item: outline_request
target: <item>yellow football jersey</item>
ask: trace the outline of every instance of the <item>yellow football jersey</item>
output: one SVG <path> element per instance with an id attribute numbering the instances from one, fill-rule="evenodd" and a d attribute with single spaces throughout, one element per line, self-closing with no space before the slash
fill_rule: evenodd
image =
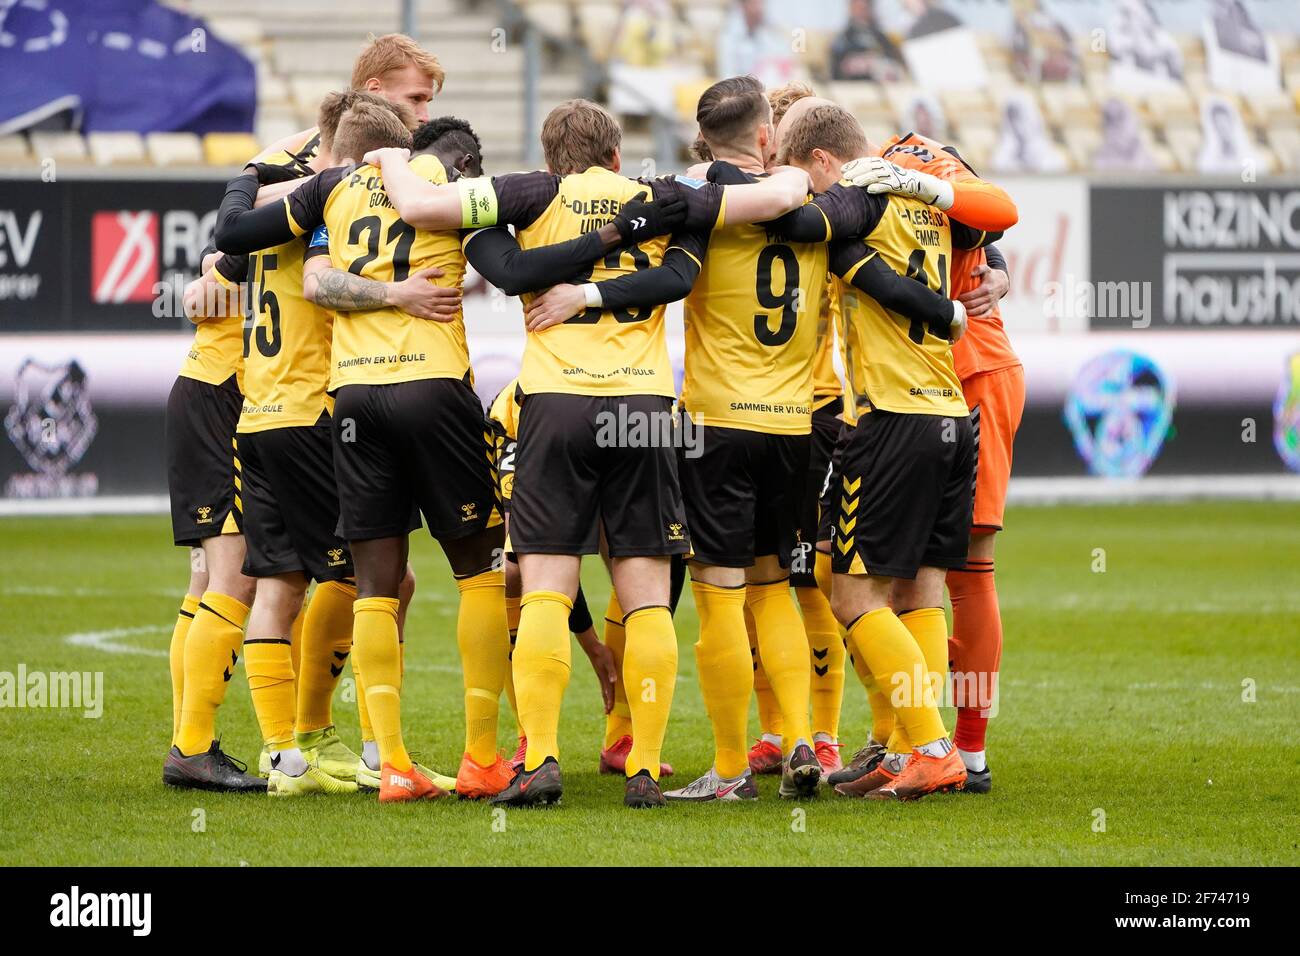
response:
<path id="1" fill-rule="evenodd" d="M 235 374 L 242 393 L 244 368 L 242 354 L 243 316 L 237 314 L 229 316 L 209 318 L 197 323 L 193 340 L 178 375 L 218 386 Z M 243 277 L 228 277 L 216 272 L 217 280 L 231 292 L 243 281 Z"/>
<path id="2" fill-rule="evenodd" d="M 811 429 L 814 359 L 828 267 L 826 243 L 785 243 L 758 224 L 713 229 L 698 278 L 685 301 L 685 378 L 681 404 L 696 422 L 777 434 L 807 434 Z"/>
<path id="3" fill-rule="evenodd" d="M 645 394 L 675 397 L 672 367 L 669 360 L 663 320 L 664 305 L 649 309 L 602 310 L 590 309 L 540 333 L 528 333 L 519 379 L 524 394 L 555 392 L 592 395 Z M 648 190 L 645 185 L 598 166 L 561 178 L 558 192 L 534 222 L 518 231 L 520 248 L 529 249 L 574 239 L 613 220 L 623 203 Z M 661 265 L 668 238 L 663 235 L 614 252 L 594 264 L 589 281 L 597 282 Z M 524 303 L 532 301 L 532 294 L 523 296 Z"/>
<path id="4" fill-rule="evenodd" d="M 518 379 L 513 379 L 499 392 L 487 414 L 492 427 L 495 465 L 499 495 L 507 501 L 512 497 L 515 459 L 517 444 L 520 407 L 518 400 Z"/>
<path id="5" fill-rule="evenodd" d="M 841 284 L 837 277 L 829 274 L 820 302 L 813 370 L 813 410 L 821 408 L 842 395 L 843 389 L 834 365 L 837 330 L 840 324 L 840 307 Z"/>
<path id="6" fill-rule="evenodd" d="M 331 261 L 338 267 L 376 281 L 403 281 L 413 271 L 433 267 L 443 270 L 438 285 L 462 287 L 465 265 L 459 230 L 433 232 L 414 229 L 400 218 L 384 191 L 379 169 L 363 165 L 342 178 L 333 188 L 323 208 Z M 464 378 L 471 370 L 463 320 L 459 314 L 452 322 L 435 322 L 415 317 L 394 308 L 341 312 L 334 323 L 330 391 L 347 384 L 383 384 L 435 378 Z M 411 160 L 411 168 L 435 185 L 449 181 L 442 163 L 432 155 L 420 155 Z"/>
<path id="7" fill-rule="evenodd" d="M 246 320 L 244 316 L 235 315 L 222 318 L 213 318 L 197 324 L 194 340 L 179 373 L 183 376 L 216 385 L 226 381 L 232 373 L 236 375 L 242 393 L 244 389 Z M 293 154 L 283 150 L 265 150 L 251 161 L 282 165 L 295 164 L 301 166 L 315 156 L 319 147 L 319 131 L 314 128 L 305 132 L 303 141 Z M 244 281 L 244 276 L 227 276 L 218 271 L 216 279 L 229 289 Z"/>
<path id="8" fill-rule="evenodd" d="M 867 295 L 856 293 L 856 309 L 845 303 L 845 365 L 856 414 L 873 407 L 891 412 L 965 416 L 968 412 L 947 339 L 934 335 L 925 324 L 886 309 Z M 895 272 L 926 283 L 929 288 L 946 298 L 953 241 L 947 217 L 943 212 L 912 199 L 890 196 L 887 209 L 870 233 L 862 237 L 871 250 L 852 263 L 836 261 L 836 270 L 848 282 L 873 255 L 880 255 Z"/>
<path id="9" fill-rule="evenodd" d="M 245 327 L 243 391 L 244 399 L 238 431 L 255 432 L 275 428 L 316 424 L 323 411 L 332 411 L 333 402 L 326 392 L 329 380 L 333 313 L 308 302 L 303 296 L 303 258 L 307 243 L 299 239 L 249 256 L 249 317 Z"/>

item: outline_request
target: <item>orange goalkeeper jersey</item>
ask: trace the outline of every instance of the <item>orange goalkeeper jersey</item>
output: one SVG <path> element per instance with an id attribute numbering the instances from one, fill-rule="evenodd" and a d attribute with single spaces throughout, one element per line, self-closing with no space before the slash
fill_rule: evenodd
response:
<path id="1" fill-rule="evenodd" d="M 970 319 L 966 334 L 951 348 L 958 377 L 964 381 L 976 375 L 1021 365 L 1009 339 L 997 307 L 990 315 Z M 954 182 L 983 182 L 963 160 L 943 144 L 915 133 L 910 133 L 891 139 L 882 149 L 882 156 L 899 166 L 918 170 Z M 952 255 L 950 295 L 955 299 L 979 286 L 979 280 L 970 274 L 979 266 L 987 263 L 984 249 L 952 249 Z M 983 223 L 967 221 L 954 206 L 948 215 L 975 228 L 983 228 Z"/>

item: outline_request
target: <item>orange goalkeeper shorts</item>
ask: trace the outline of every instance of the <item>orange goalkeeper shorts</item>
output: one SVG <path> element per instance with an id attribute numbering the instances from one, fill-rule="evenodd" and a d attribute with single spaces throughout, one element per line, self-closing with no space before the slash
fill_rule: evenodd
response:
<path id="1" fill-rule="evenodd" d="M 1012 464 L 1013 442 L 1022 418 L 1026 396 L 1023 366 L 1017 365 L 993 371 L 980 373 L 962 382 L 965 399 L 973 414 L 978 407 L 978 458 L 972 522 L 972 530 L 1001 530 Z"/>

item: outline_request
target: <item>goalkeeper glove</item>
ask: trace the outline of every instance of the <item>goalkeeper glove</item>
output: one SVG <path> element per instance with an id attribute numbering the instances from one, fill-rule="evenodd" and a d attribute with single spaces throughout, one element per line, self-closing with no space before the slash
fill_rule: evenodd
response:
<path id="1" fill-rule="evenodd" d="M 843 165 L 841 170 L 844 177 L 858 187 L 865 187 L 870 194 L 891 193 L 916 199 L 944 210 L 951 208 L 954 197 L 952 184 L 931 174 L 900 167 L 880 157 L 861 157 Z"/>

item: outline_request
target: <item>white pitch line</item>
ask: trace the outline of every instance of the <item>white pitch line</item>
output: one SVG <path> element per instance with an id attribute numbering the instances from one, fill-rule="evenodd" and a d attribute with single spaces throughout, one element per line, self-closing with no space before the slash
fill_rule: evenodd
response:
<path id="1" fill-rule="evenodd" d="M 119 639 L 138 635 L 166 633 L 171 629 L 156 625 L 139 627 L 108 629 L 108 630 L 76 633 L 65 636 L 64 641 L 70 645 L 89 648 L 115 654 L 134 654 L 144 656 L 165 658 L 169 656 L 169 650 L 154 648 L 144 648 L 128 644 L 114 643 Z"/>

